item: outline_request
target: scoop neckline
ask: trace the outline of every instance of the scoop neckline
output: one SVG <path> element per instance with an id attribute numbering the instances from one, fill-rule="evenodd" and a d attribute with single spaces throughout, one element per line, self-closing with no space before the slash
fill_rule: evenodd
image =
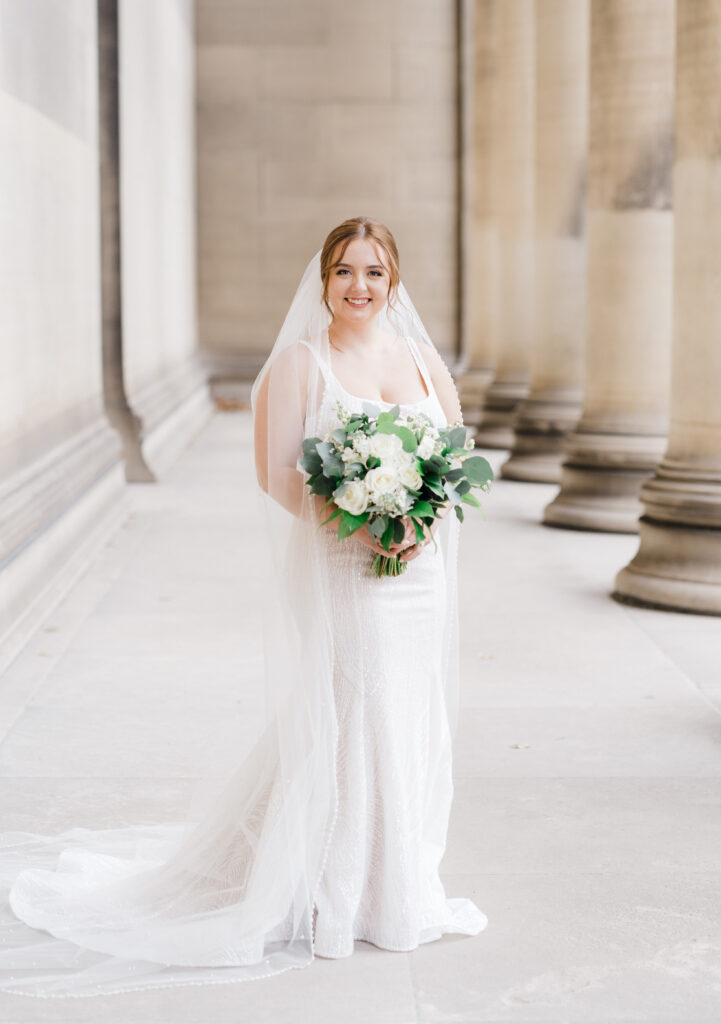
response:
<path id="1" fill-rule="evenodd" d="M 391 408 L 397 405 L 401 408 L 408 408 L 418 406 L 432 399 L 433 394 L 430 390 L 422 399 L 412 402 L 408 402 L 392 401 L 381 399 L 370 398 L 356 395 L 348 391 L 343 385 L 332 369 L 332 357 L 329 349 L 328 358 L 328 368 L 331 375 L 340 389 L 346 396 L 359 401 L 378 405 L 380 404 L 387 405 Z M 330 346 L 328 331 L 326 327 L 326 338 Z M 400 336 L 408 343 L 409 339 L 405 336 Z"/>

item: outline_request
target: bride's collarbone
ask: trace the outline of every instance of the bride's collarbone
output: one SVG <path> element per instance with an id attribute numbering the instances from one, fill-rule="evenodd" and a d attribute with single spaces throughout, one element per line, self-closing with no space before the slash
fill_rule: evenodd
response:
<path id="1" fill-rule="evenodd" d="M 398 404 L 407 404 L 416 403 L 428 397 L 426 387 L 414 360 L 411 369 L 395 356 L 386 359 L 382 366 L 369 366 L 367 360 L 363 362 L 347 356 L 339 359 L 334 355 L 334 366 L 333 371 L 342 388 L 350 394 L 372 401 L 376 400 Z"/>

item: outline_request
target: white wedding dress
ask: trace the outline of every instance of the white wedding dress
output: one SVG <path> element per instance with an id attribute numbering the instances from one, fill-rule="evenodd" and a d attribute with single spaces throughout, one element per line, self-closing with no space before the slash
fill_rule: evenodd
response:
<path id="1" fill-rule="evenodd" d="M 478 934 L 488 919 L 469 899 L 447 899 L 439 876 L 453 791 L 447 678 L 457 678 L 454 649 L 455 596 L 455 557 L 456 517 L 450 514 L 439 526 L 444 542 L 428 545 L 401 576 L 377 579 L 370 570 L 373 552 L 351 539 L 338 541 L 334 530 L 295 518 L 289 526 L 291 542 L 282 548 L 274 620 L 278 630 L 266 649 L 266 675 L 279 686 L 262 735 L 230 780 L 226 780 L 197 820 L 103 830 L 73 829 L 54 837 L 14 832 L 0 835 L 0 885 L 8 896 L 0 907 L 0 990 L 35 996 L 83 996 L 180 985 L 226 983 L 260 978 L 311 963 L 315 955 L 334 958 L 350 956 L 356 939 L 390 950 L 410 950 L 447 932 Z M 318 351 L 312 353 L 320 365 L 316 414 L 306 421 L 306 436 L 322 434 L 333 424 L 338 399 L 349 410 L 361 409 L 364 400 L 345 392 Z M 446 419 L 415 340 L 407 339 L 428 393 L 422 401 L 401 408 L 425 413 L 440 427 Z"/>
<path id="2" fill-rule="evenodd" d="M 337 770 L 338 808 L 330 846 L 318 896 L 315 947 L 317 955 L 339 957 L 351 955 L 354 939 L 366 940 L 388 950 L 410 950 L 447 932 L 475 934 L 486 925 L 486 918 L 469 899 L 447 899 L 437 870 L 444 851 L 453 790 L 451 735 L 444 695 L 443 631 L 446 618 L 443 550 L 428 544 L 402 576 L 377 579 L 369 569 L 373 556 L 366 546 L 337 539 L 333 530 L 323 531 L 332 591 L 333 627 L 336 649 L 333 682 L 338 723 Z M 392 404 L 351 395 L 337 380 L 328 362 L 322 360 L 326 386 L 312 434 L 324 436 L 336 421 L 335 402 L 339 402 L 350 412 L 362 411 L 364 401 L 390 408 Z M 424 400 L 401 406 L 401 412 L 423 412 L 440 428 L 447 421 L 415 342 L 406 338 L 428 393 Z"/>

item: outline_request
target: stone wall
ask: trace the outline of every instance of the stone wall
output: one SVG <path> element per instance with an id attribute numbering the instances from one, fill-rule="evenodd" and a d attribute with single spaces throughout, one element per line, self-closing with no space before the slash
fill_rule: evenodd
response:
<path id="1" fill-rule="evenodd" d="M 149 479 L 163 471 L 207 418 L 212 408 L 198 354 L 195 269 L 194 21 L 192 0 L 156 0 L 147 6 L 131 0 L 0 0 L 0 665 L 5 663 L 127 511 L 126 470 L 130 479 Z M 132 466 L 129 433 L 142 457 Z"/>
<path id="2" fill-rule="evenodd" d="M 94 0 L 67 5 L 6 0 L 0 13 L 0 338 L 0 658 L 10 631 L 47 592 L 48 585 L 88 537 L 114 514 L 123 488 L 119 441 L 104 417 L 101 361 L 98 232 L 99 227 L 96 21 Z"/>
<path id="3" fill-rule="evenodd" d="M 394 232 L 399 245 L 403 278 L 437 344 L 450 353 L 455 348 L 456 200 L 456 83 L 455 6 L 452 0 L 361 0 L 351 5 L 328 0 L 305 3 L 198 0 L 198 134 L 200 325 L 202 345 L 216 355 L 216 367 L 252 372 L 273 342 L 305 265 L 334 225 L 350 216 L 369 215 L 384 220 Z"/>

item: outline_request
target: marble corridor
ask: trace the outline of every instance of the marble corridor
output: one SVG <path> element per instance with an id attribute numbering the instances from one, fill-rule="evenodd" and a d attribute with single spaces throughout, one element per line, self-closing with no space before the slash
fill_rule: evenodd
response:
<path id="1" fill-rule="evenodd" d="M 0 995 L 0 1020 L 8 1024 L 46 1021 L 199 1024 L 468 1024 L 532 1021 L 548 1024 L 703 1024 L 721 1020 L 721 867 L 721 691 L 717 618 L 635 609 L 609 599 L 614 574 L 635 552 L 637 536 L 553 529 L 538 522 L 555 486 L 501 479 L 486 500 L 486 517 L 469 515 L 461 541 L 463 707 L 455 754 L 456 794 L 443 875 L 449 895 L 472 895 L 491 920 L 478 938 L 446 938 L 409 954 L 386 953 L 360 942 L 349 960 L 323 961 L 266 981 L 59 1001 Z M 255 586 L 262 576 L 247 503 L 251 478 L 249 413 L 217 413 L 161 483 L 130 485 L 129 516 L 4 674 L 0 695 L 0 788 L 5 827 L 52 832 L 75 823 L 99 827 L 181 816 L 192 778 L 217 730 L 229 722 L 242 741 L 253 732 L 262 690 L 262 656 Z M 504 452 L 485 452 L 498 468 Z"/>

